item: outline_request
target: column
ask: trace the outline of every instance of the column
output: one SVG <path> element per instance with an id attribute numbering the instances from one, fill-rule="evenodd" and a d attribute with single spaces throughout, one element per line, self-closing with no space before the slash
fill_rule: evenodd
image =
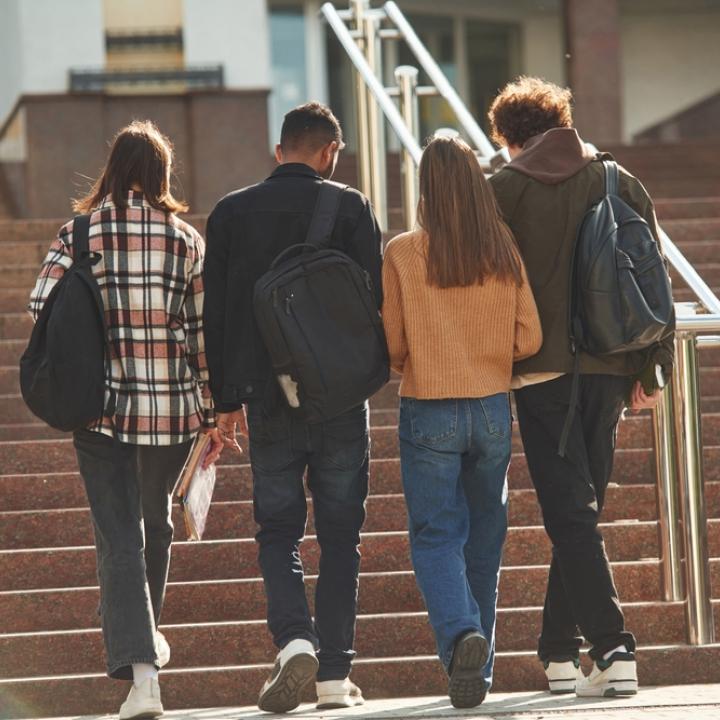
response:
<path id="1" fill-rule="evenodd" d="M 599 146 L 620 142 L 622 137 L 622 86 L 620 52 L 619 13 L 619 0 L 563 0 L 566 46 L 567 79 L 575 98 L 574 118 L 576 127 L 583 138 Z"/>

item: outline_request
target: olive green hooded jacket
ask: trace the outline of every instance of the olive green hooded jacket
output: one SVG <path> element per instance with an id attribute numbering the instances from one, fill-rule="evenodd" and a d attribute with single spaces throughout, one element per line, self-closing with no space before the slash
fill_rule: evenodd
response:
<path id="1" fill-rule="evenodd" d="M 601 159 L 612 159 L 610 155 L 593 152 L 572 128 L 557 128 L 530 139 L 516 158 L 490 178 L 502 214 L 514 235 L 522 255 L 539 312 L 543 333 L 543 345 L 537 354 L 514 365 L 514 374 L 554 372 L 569 373 L 573 371 L 574 359 L 570 349 L 568 326 L 568 312 L 572 255 L 578 228 L 587 210 L 602 198 L 604 191 L 604 172 Z M 592 356 L 582 353 L 580 359 L 580 373 L 587 374 L 636 375 L 650 362 L 661 364 L 668 377 L 673 361 L 674 322 L 661 342 L 648 350 L 609 356 Z M 641 182 L 620 167 L 619 195 L 648 222 L 655 237 L 659 243 L 657 222 L 652 201 Z"/>

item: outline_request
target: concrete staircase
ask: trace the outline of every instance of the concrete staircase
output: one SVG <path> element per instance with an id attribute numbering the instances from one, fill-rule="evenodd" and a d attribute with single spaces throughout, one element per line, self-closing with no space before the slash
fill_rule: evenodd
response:
<path id="1" fill-rule="evenodd" d="M 0 717 L 36 717 L 114 712 L 127 691 L 125 684 L 105 679 L 102 644 L 97 615 L 98 594 L 89 515 L 70 440 L 36 422 L 19 397 L 17 363 L 31 327 L 23 308 L 41 260 L 60 222 L 48 221 L 0 222 L 0 493 Z M 274 653 L 264 622 L 265 599 L 256 561 L 251 501 L 251 477 L 246 456 L 224 455 L 205 541 L 192 544 L 185 542 L 180 516 L 162 627 L 172 647 L 172 663 L 162 675 L 165 708 L 253 705 Z M 364 536 L 357 643 L 358 659 L 353 674 L 368 698 L 445 694 L 446 681 L 434 655 L 434 644 L 409 562 L 396 433 L 398 383 L 395 379 L 372 400 L 371 493 Z M 646 684 L 720 682 L 720 645 L 694 649 L 686 644 L 683 604 L 661 602 L 657 517 L 650 415 L 631 416 L 621 424 L 616 462 L 604 518 L 608 550 L 630 629 L 638 636 L 640 682 Z M 534 654 L 550 552 L 517 435 L 510 473 L 510 527 L 501 578 L 496 689 L 500 691 L 543 689 L 544 676 Z M 658 211 L 666 229 L 713 287 L 720 288 L 720 198 L 658 201 Z M 720 351 L 702 352 L 703 423 L 708 507 L 716 624 L 720 622 Z M 317 571 L 317 549 L 311 523 L 303 552 L 309 577 Z M 678 284 L 677 299 L 688 299 L 688 292 Z M 203 218 L 190 218 L 202 230 Z"/>

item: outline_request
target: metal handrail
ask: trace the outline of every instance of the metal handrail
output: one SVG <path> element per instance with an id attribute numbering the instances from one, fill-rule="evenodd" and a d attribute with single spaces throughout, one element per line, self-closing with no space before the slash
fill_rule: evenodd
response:
<path id="1" fill-rule="evenodd" d="M 383 8 L 387 16 L 394 24 L 417 59 L 420 65 L 442 96 L 448 103 L 465 131 L 480 153 L 488 160 L 494 156 L 497 152 L 477 122 L 420 39 L 395 2 L 391 0 L 384 4 Z"/>
<path id="2" fill-rule="evenodd" d="M 671 264 L 708 312 L 720 315 L 720 300 L 706 283 L 663 229 L 659 228 L 663 251 Z"/>
<path id="3" fill-rule="evenodd" d="M 333 4 L 327 1 L 321 8 L 321 12 L 335 33 L 346 53 L 384 113 L 387 120 L 398 137 L 403 146 L 412 156 L 418 166 L 420 161 L 422 150 L 416 138 L 411 134 L 395 104 L 380 81 L 371 69 Z"/>

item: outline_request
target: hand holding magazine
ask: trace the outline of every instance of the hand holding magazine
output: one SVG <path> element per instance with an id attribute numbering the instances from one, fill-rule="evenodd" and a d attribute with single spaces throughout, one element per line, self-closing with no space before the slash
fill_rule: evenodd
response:
<path id="1" fill-rule="evenodd" d="M 177 494 L 181 502 L 187 532 L 189 540 L 200 540 L 205 529 L 216 478 L 216 468 L 214 463 L 205 468 L 203 466 L 203 461 L 212 449 L 211 435 L 201 433 L 197 437 L 180 478 Z"/>

